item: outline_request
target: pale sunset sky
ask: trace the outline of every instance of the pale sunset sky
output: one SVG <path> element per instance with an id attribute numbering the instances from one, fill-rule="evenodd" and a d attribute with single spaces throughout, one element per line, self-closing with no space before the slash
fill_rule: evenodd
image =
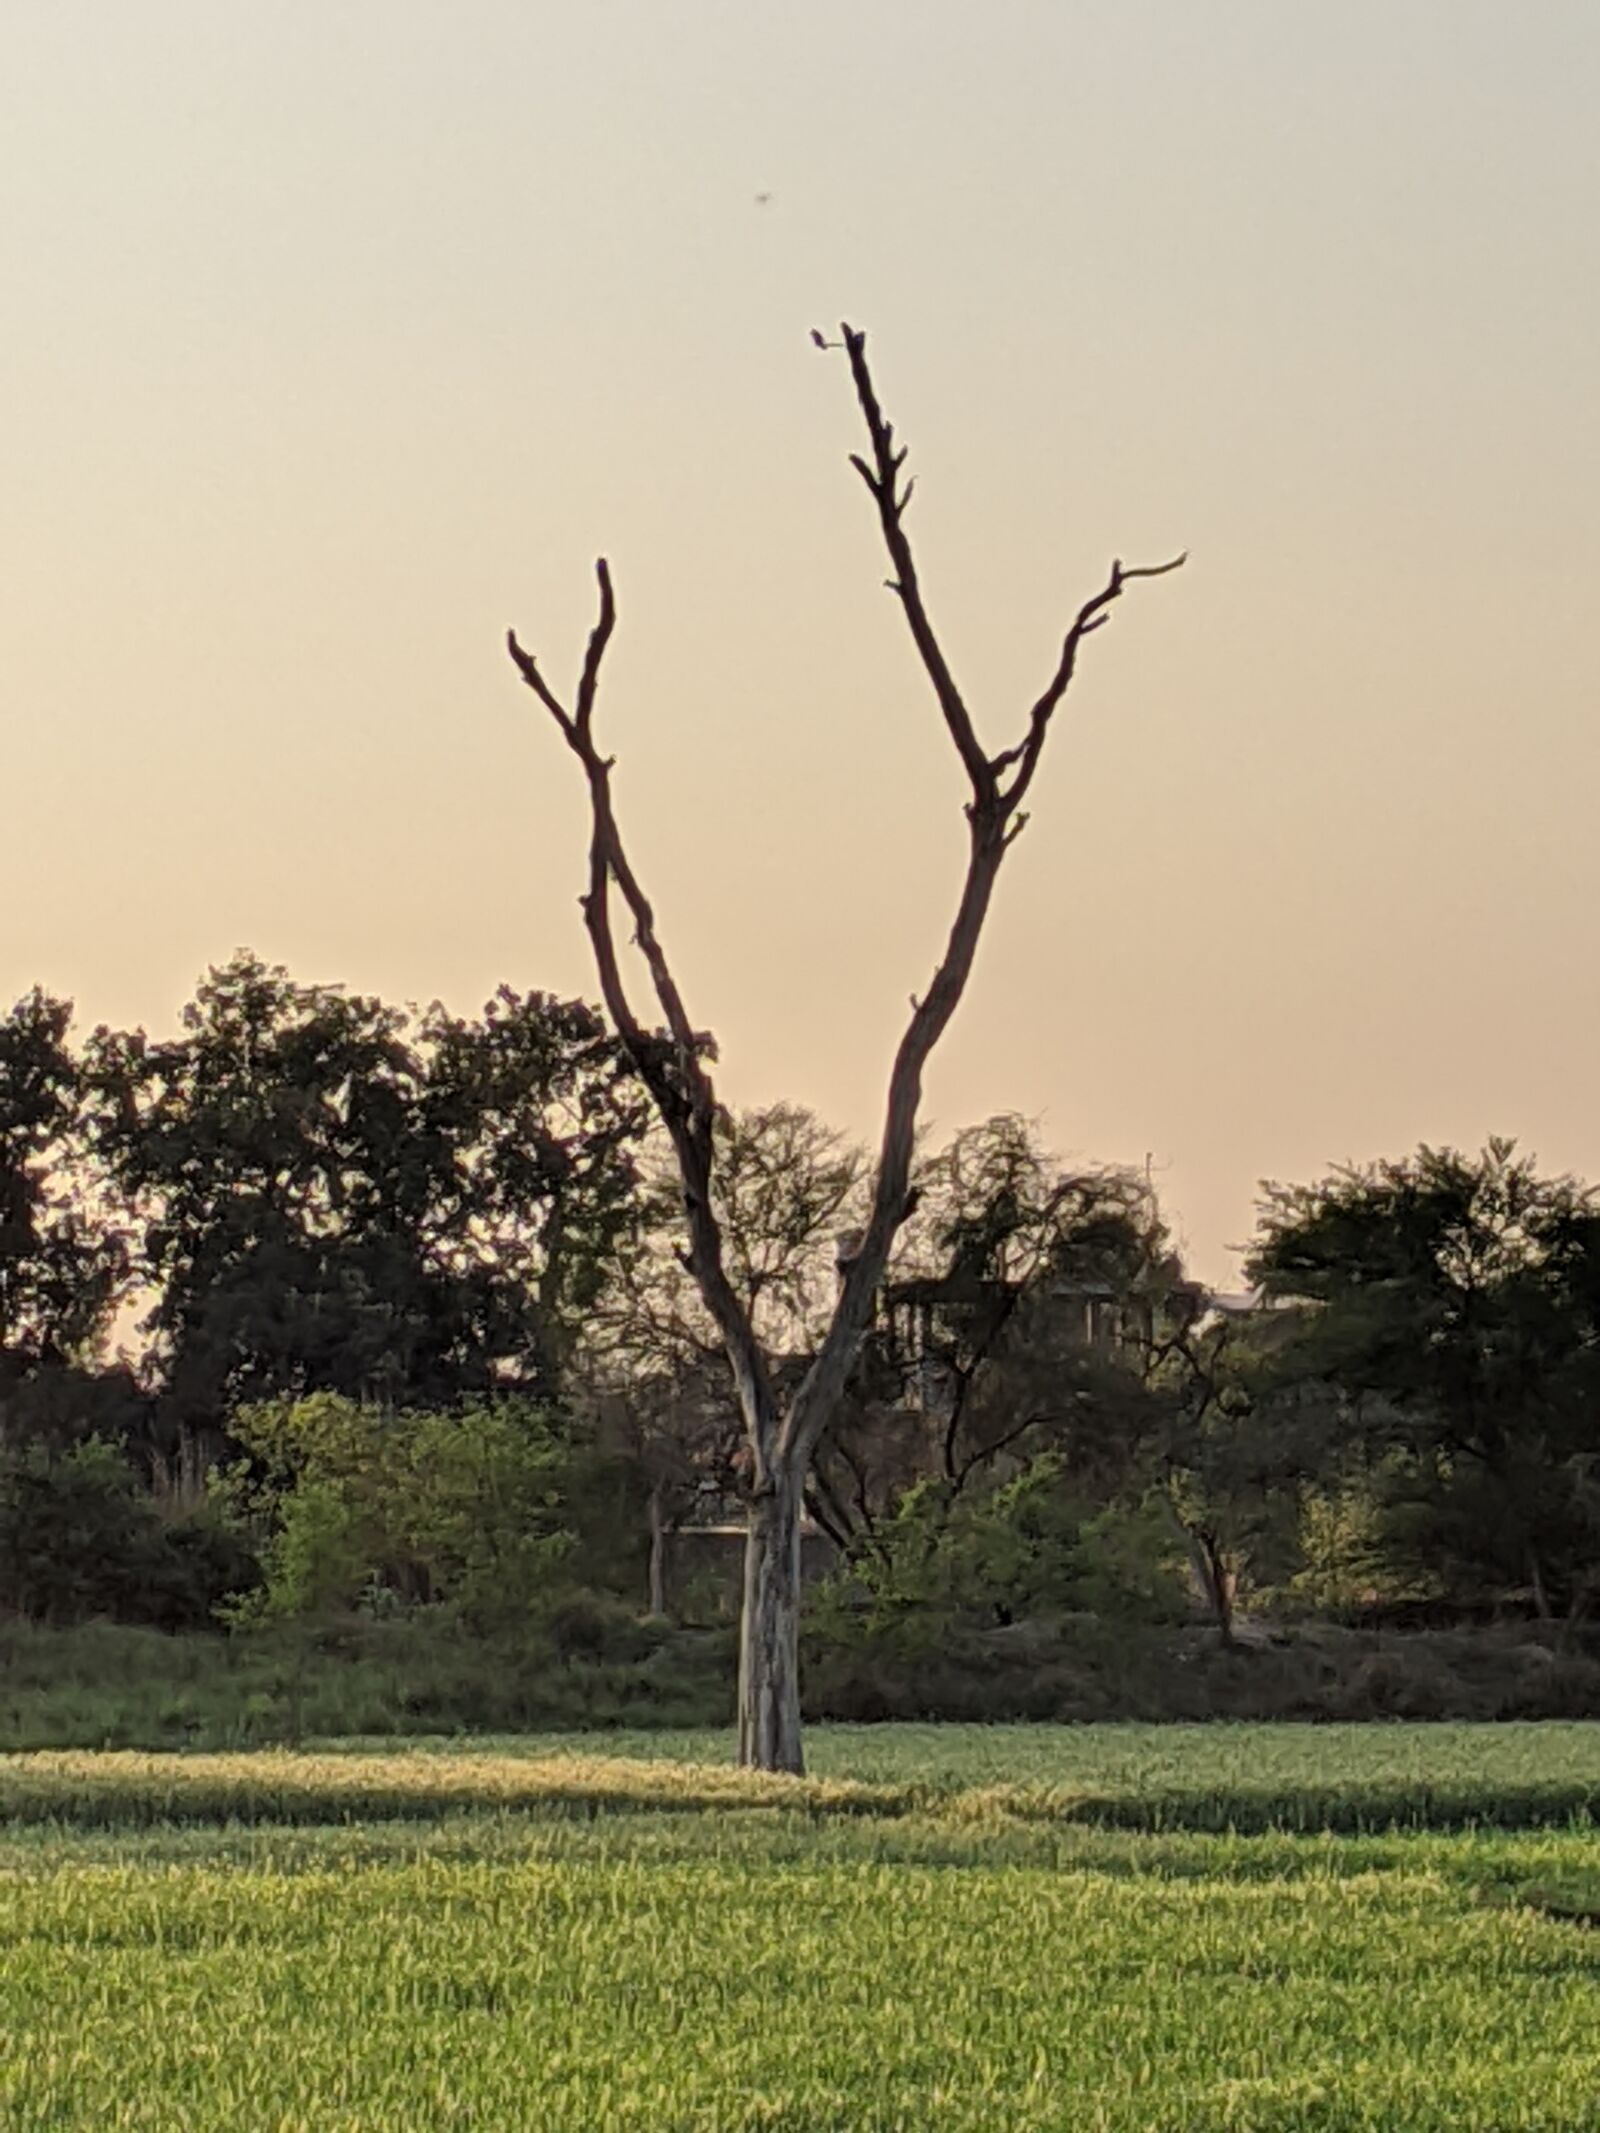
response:
<path id="1" fill-rule="evenodd" d="M 1193 557 L 1180 575 L 1133 589 L 1086 651 L 998 897 L 975 983 L 931 1073 L 926 1114 L 940 1131 L 1006 1108 L 1036 1114 L 1063 1156 L 1144 1162 L 1202 1275 L 1229 1280 L 1261 1177 L 1310 1178 L 1333 1162 L 1512 1133 L 1546 1165 L 1600 1177 L 1600 620 L 1600 8 L 1591 0 L 900 0 L 8 0 L 0 14 L 0 619 L 7 809 L 0 859 L 0 997 L 41 982 L 98 1020 L 170 1030 L 200 971 L 246 943 L 301 977 L 471 1010 L 500 982 L 595 996 L 578 907 L 587 821 L 579 770 L 504 658 L 508 623 L 569 688 L 592 614 L 592 559 L 610 555 L 621 613 L 600 709 L 625 828 L 697 1021 L 718 1033 L 729 1101 L 802 1100 L 842 1127 L 874 1132 L 892 1044 L 942 942 L 962 870 L 961 775 L 891 597 L 868 499 L 845 462 L 860 434 L 844 362 L 809 346 L 811 326 L 865 325 L 881 391 L 920 476 L 910 521 L 933 613 L 991 745 L 1015 740 L 1071 614 L 1112 558 Z"/>

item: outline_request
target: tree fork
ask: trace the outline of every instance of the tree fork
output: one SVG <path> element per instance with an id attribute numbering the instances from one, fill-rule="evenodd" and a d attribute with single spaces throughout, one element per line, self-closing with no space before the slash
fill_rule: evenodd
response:
<path id="1" fill-rule="evenodd" d="M 1186 558 L 1134 569 L 1113 561 L 1107 581 L 1078 611 L 1066 632 L 1055 668 L 1015 745 L 987 755 L 928 615 L 904 520 L 914 484 L 902 476 L 907 455 L 881 409 L 867 359 L 865 334 L 844 323 L 836 343 L 813 331 L 817 346 L 846 353 L 869 448 L 851 459 L 874 500 L 893 573 L 890 581 L 970 786 L 968 864 L 944 953 L 912 1012 L 893 1061 L 868 1224 L 817 1353 L 786 1410 L 776 1400 L 772 1373 L 749 1312 L 728 1278 L 713 1197 L 715 1100 L 704 1062 L 707 1046 L 691 1025 L 655 926 L 655 916 L 628 859 L 612 804 L 612 762 L 594 744 L 593 723 L 601 664 L 617 618 L 607 561 L 595 565 L 600 601 L 572 710 L 563 705 L 513 631 L 507 635 L 510 657 L 582 765 L 591 797 L 589 887 L 582 901 L 606 1009 L 668 1132 L 683 1182 L 690 1265 L 728 1356 L 746 1428 L 752 1471 L 741 1627 L 738 1760 L 748 1767 L 798 1773 L 803 1769 L 798 1661 L 802 1509 L 816 1445 L 844 1391 L 898 1232 L 910 1209 L 910 1174 L 924 1067 L 963 997 L 1004 856 L 1028 819 L 1020 807 L 1035 774 L 1054 712 L 1074 677 L 1079 650 L 1132 580 L 1173 572 Z M 629 1000 L 610 915 L 613 887 L 632 921 L 664 1030 L 647 1030 Z"/>

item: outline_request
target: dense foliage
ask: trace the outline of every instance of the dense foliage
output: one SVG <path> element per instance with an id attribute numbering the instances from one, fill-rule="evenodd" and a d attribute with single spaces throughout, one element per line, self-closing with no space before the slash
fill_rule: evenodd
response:
<path id="1" fill-rule="evenodd" d="M 555 1396 L 569 1345 L 631 1221 L 644 1109 L 596 1015 L 583 1005 L 502 990 L 474 1023 L 433 1010 L 421 1019 L 335 987 L 305 987 L 245 954 L 203 981 L 175 1041 L 101 1030 L 90 1041 L 84 1080 L 89 1146 L 134 1238 L 134 1268 L 143 1287 L 158 1432 L 164 1443 L 196 1440 L 214 1454 L 231 1412 L 246 1401 L 325 1390 L 372 1402 L 438 1404 L 500 1390 Z"/>
<path id="2" fill-rule="evenodd" d="M 476 1019 L 408 1009 L 293 978 L 244 952 L 203 979 L 174 1039 L 102 1029 L 75 1046 L 66 1004 L 34 990 L 0 1024 L 0 1610 L 47 1625 L 104 1617 L 166 1629 L 421 1621 L 463 1637 L 618 1649 L 649 1615 L 717 1628 L 733 1606 L 744 1440 L 714 1332 L 679 1253 L 677 1192 L 635 1079 L 591 1007 L 503 989 Z M 1600 1566 L 1600 1211 L 1588 1190 L 1493 1142 L 1477 1157 L 1438 1149 L 1266 1193 L 1245 1298 L 1216 1298 L 1187 1276 L 1146 1180 L 1111 1168 L 1063 1169 L 1022 1119 L 999 1116 L 926 1155 L 875 1322 L 809 1481 L 808 1508 L 832 1573 L 811 1607 L 810 1668 L 824 1707 L 885 1715 L 928 1708 L 1041 1708 L 1027 1697 L 973 1702 L 1027 1640 L 1090 1657 L 1204 1622 L 1225 1651 L 1307 1620 L 1437 1627 L 1523 1618 L 1577 1663 Z M 786 1375 L 804 1371 L 861 1222 L 866 1155 L 794 1104 L 719 1115 L 717 1187 L 729 1276 Z"/>
<path id="3" fill-rule="evenodd" d="M 1569 1178 L 1545 1179 L 1505 1141 L 1493 1141 L 1478 1159 L 1424 1147 L 1414 1158 L 1339 1173 L 1319 1186 L 1271 1192 L 1252 1268 L 1270 1298 L 1297 1310 L 1275 1364 L 1281 1382 L 1334 1386 L 1343 1402 L 1322 1446 L 1331 1539 L 1394 1588 L 1463 1608 L 1516 1591 L 1541 1613 L 1582 1614 L 1593 1591 L 1600 1552 L 1600 1207 Z"/>

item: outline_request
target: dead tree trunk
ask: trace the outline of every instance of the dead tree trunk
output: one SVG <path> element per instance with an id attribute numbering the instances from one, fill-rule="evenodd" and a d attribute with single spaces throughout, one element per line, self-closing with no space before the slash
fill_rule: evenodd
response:
<path id="1" fill-rule="evenodd" d="M 1021 806 L 1034 776 L 1054 711 L 1070 683 L 1083 639 L 1101 626 L 1129 581 L 1174 570 L 1185 558 L 1137 570 L 1114 561 L 1106 584 L 1081 607 L 1065 635 L 1057 663 L 1018 743 L 986 754 L 929 620 L 903 522 L 913 483 L 901 478 L 906 455 L 881 411 L 866 359 L 865 335 L 845 325 L 838 343 L 812 336 L 824 348 L 845 350 L 870 449 L 851 458 L 874 500 L 894 576 L 890 580 L 968 779 L 966 875 L 943 956 L 912 1013 L 893 1062 L 869 1220 L 820 1347 L 792 1400 L 782 1407 L 749 1312 L 727 1278 L 713 1192 L 715 1098 L 705 1064 L 710 1042 L 693 1028 L 655 929 L 654 915 L 626 854 L 611 798 L 612 761 L 593 741 L 593 721 L 600 666 L 616 620 L 612 583 L 606 561 L 596 564 L 600 604 L 572 710 L 561 702 L 512 633 L 510 656 L 584 767 L 591 807 L 589 883 L 583 906 L 607 1011 L 671 1138 L 683 1184 L 689 1265 L 727 1351 L 752 1456 L 741 1637 L 739 1758 L 747 1766 L 798 1773 L 803 1768 L 799 1697 L 800 1523 L 805 1484 L 820 1433 L 838 1405 L 909 1203 L 910 1172 L 924 1066 L 963 995 L 1004 855 L 1027 821 Z M 635 1013 L 622 976 L 612 918 L 613 888 L 625 907 L 665 1026 L 648 1028 Z"/>
<path id="2" fill-rule="evenodd" d="M 769 1490 L 751 1499 L 744 1565 L 738 1705 L 738 1760 L 743 1767 L 798 1772 L 803 1768 L 799 1668 L 803 1477 L 787 1471 L 775 1477 Z"/>

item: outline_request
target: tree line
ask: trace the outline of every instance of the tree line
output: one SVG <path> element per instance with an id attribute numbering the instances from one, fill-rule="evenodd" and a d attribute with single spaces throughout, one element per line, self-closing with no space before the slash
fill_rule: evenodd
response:
<path id="1" fill-rule="evenodd" d="M 102 1614 L 178 1627 L 370 1613 L 449 1619 L 471 1634 L 515 1634 L 586 1594 L 621 1613 L 715 1611 L 728 1597 L 672 1577 L 672 1535 L 742 1516 L 753 1484 L 748 1436 L 716 1321 L 682 1252 L 682 1186 L 631 1058 L 587 1004 L 503 989 L 476 1018 L 398 1008 L 240 956 L 207 974 L 171 1040 L 102 1028 L 76 1041 L 67 1004 L 35 989 L 0 1022 L 0 1605 L 50 1621 Z M 810 1465 L 803 1508 L 832 1573 L 812 1609 L 819 1633 L 896 1658 L 916 1645 L 1045 1619 L 1177 1624 L 1201 1609 L 1224 1644 L 1267 1615 L 1431 1623 L 1535 1616 L 1576 1634 L 1600 1582 L 1600 1214 L 1587 1187 L 1540 1171 L 1505 1140 L 1470 1155 L 1435 1148 L 1265 1193 L 1242 1296 L 1218 1299 L 1188 1275 L 1145 1179 L 1114 1167 L 1063 1167 L 1023 1119 L 999 1116 L 914 1159 L 910 1201 L 850 1372 Z M 726 1278 L 784 1393 L 810 1369 L 871 1217 L 867 1154 L 795 1105 L 715 1115 L 714 1188 Z"/>

